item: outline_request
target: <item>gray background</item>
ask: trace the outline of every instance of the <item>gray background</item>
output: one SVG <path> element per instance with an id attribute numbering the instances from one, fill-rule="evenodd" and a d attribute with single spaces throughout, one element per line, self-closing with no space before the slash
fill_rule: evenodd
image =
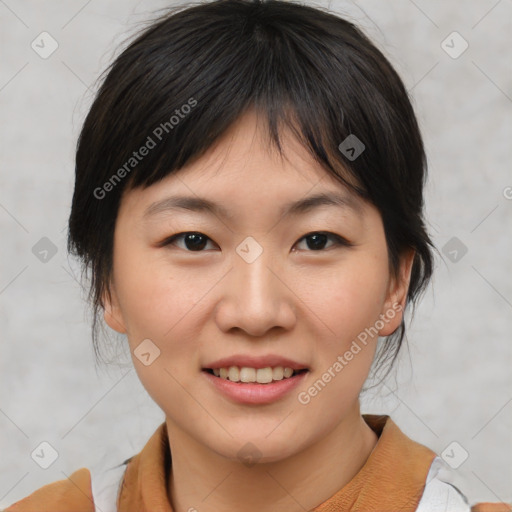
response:
<path id="1" fill-rule="evenodd" d="M 468 457 L 454 472 L 454 481 L 472 501 L 512 501 L 512 380 L 511 376 L 512 284 L 510 263 L 512 202 L 511 149 L 512 74 L 510 62 L 512 5 L 510 0 L 466 2 L 452 0 L 336 1 L 315 3 L 342 12 L 362 27 L 396 67 L 412 94 L 427 149 L 431 176 L 427 189 L 427 212 L 430 230 L 443 258 L 438 258 L 435 278 L 418 309 L 409 332 L 409 350 L 404 350 L 395 377 L 363 398 L 363 412 L 388 413 L 407 435 L 441 453 L 454 441 L 458 442 L 445 453 L 459 463 L 467 451 Z M 66 225 L 73 188 L 73 152 L 80 125 L 91 102 L 96 78 L 117 52 L 116 48 L 157 9 L 171 4 L 161 1 L 30 1 L 0 0 L 0 91 L 1 117 L 0 220 L 2 239 L 0 258 L 0 507 L 8 505 L 45 484 L 63 478 L 80 467 L 93 467 L 107 459 L 117 463 L 139 451 L 165 417 L 141 386 L 125 351 L 121 364 L 96 370 L 90 340 L 90 321 L 79 282 L 79 267 L 65 252 Z M 45 440 L 56 449 L 60 457 L 47 469 L 40 468 L 29 455 Z M 30 46 L 43 30 L 49 32 L 59 45 L 53 54 L 44 60 Z M 58 251 L 42 259 L 39 242 L 46 236 Z M 455 59 L 442 48 L 459 53 L 462 41 L 448 36 L 456 30 L 470 46 Z"/>

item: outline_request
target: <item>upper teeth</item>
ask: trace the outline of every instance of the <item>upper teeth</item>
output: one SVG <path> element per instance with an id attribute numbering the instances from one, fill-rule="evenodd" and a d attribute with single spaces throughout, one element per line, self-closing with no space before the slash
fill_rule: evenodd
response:
<path id="1" fill-rule="evenodd" d="M 231 366 L 231 367 L 212 369 L 215 376 L 235 382 L 255 382 L 263 384 L 291 377 L 295 371 L 292 368 L 279 366 L 274 368 L 270 367 L 255 369 L 256 368 Z"/>

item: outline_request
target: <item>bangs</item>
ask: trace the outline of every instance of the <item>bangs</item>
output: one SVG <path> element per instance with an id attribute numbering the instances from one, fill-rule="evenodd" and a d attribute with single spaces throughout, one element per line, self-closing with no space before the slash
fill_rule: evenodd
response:
<path id="1" fill-rule="evenodd" d="M 287 127 L 318 163 L 360 195 L 369 200 L 367 175 L 375 171 L 371 165 L 379 148 L 376 132 L 380 133 L 380 146 L 385 147 L 386 133 L 390 128 L 389 112 L 377 109 L 369 116 L 367 95 L 379 102 L 385 100 L 368 78 L 369 55 L 345 55 L 342 44 L 334 45 L 317 33 L 319 28 L 304 18 L 299 32 L 296 23 L 287 26 L 286 18 L 266 18 L 264 6 L 259 6 L 258 16 L 233 16 L 228 25 L 220 4 L 203 25 L 194 27 L 194 46 L 186 46 L 191 37 L 189 25 L 178 18 L 188 13 L 179 13 L 172 19 L 162 22 L 131 45 L 113 65 L 103 87 L 118 92 L 111 95 L 107 108 L 110 139 L 105 142 L 105 159 L 96 171 L 97 187 L 101 187 L 115 175 L 130 176 L 125 180 L 116 180 L 116 190 L 150 186 L 200 157 L 248 110 L 253 108 L 266 120 L 270 142 L 282 154 L 280 131 Z M 356 160 L 350 161 L 337 148 L 350 134 L 364 143 L 365 150 Z M 132 154 L 145 147 L 145 156 L 136 159 Z M 106 149 L 116 147 L 115 153 Z"/>

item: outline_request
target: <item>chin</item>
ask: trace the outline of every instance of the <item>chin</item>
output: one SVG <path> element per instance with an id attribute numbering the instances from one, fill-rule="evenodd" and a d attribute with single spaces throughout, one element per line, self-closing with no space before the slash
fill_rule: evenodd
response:
<path id="1" fill-rule="evenodd" d="M 239 434 L 229 431 L 234 436 L 227 439 L 225 437 L 220 444 L 208 443 L 211 449 L 221 456 L 233 461 L 237 461 L 249 466 L 256 464 L 273 463 L 281 461 L 296 454 L 300 448 L 296 438 L 291 432 L 274 432 L 269 435 L 266 433 L 272 431 L 272 429 L 253 428 L 244 430 Z"/>

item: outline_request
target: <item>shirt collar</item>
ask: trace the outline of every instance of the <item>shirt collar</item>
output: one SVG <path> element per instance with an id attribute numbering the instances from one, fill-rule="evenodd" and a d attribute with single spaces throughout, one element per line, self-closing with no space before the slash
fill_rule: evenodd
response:
<path id="1" fill-rule="evenodd" d="M 363 418 L 379 438 L 377 443 L 366 462 L 353 479 L 327 500 L 315 508 L 312 512 L 335 512 L 340 511 L 361 512 L 370 510 L 411 512 L 415 510 L 423 492 L 429 468 L 436 455 L 432 450 L 412 440 L 403 433 L 388 415 L 374 415 L 364 414 Z M 121 489 L 117 501 L 117 509 L 129 512 L 173 512 L 167 494 L 167 484 L 171 469 L 171 457 L 166 423 L 164 421 L 153 434 L 140 453 L 131 458 L 126 469 Z"/>

